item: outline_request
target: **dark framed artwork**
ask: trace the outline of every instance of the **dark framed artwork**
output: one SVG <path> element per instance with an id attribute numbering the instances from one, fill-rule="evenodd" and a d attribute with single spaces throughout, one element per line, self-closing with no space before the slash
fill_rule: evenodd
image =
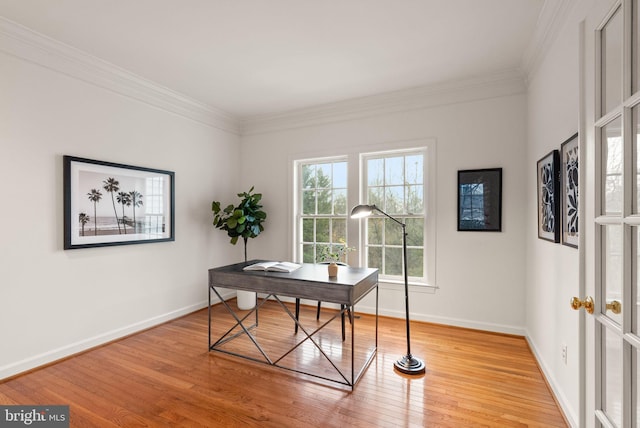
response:
<path id="1" fill-rule="evenodd" d="M 174 172 L 114 163 L 69 156 L 64 156 L 64 249 L 71 249 L 171 241 L 175 240 L 174 198 L 175 178 Z"/>
<path id="2" fill-rule="evenodd" d="M 561 195 L 562 215 L 562 244 L 572 247 L 578 248 L 579 238 L 579 146 L 578 132 L 562 143 L 560 152 L 561 164 L 561 181 L 562 191 Z"/>
<path id="3" fill-rule="evenodd" d="M 480 231 L 501 232 L 502 190 L 502 168 L 492 168 L 490 169 L 462 170 L 458 171 L 458 231 Z"/>
<path id="4" fill-rule="evenodd" d="M 537 191 L 538 225 L 538 238 L 557 243 L 560 242 L 559 205 L 560 198 L 559 195 L 560 191 L 559 174 L 559 154 L 558 150 L 553 150 L 537 162 Z"/>

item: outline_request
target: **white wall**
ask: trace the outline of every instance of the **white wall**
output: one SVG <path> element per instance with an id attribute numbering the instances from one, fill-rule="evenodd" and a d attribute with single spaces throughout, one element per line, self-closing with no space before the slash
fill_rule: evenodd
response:
<path id="1" fill-rule="evenodd" d="M 571 424 L 577 427 L 580 403 L 579 378 L 580 374 L 579 357 L 579 312 L 570 309 L 569 303 L 571 296 L 579 296 L 579 253 L 577 249 L 543 240 L 537 238 L 536 162 L 552 150 L 560 149 L 561 143 L 578 131 L 579 121 L 579 23 L 584 15 L 585 2 L 577 2 L 536 71 L 530 76 L 528 96 L 528 143 L 526 155 L 526 187 L 527 191 L 526 208 L 527 215 L 526 230 L 526 309 L 526 326 L 528 339 L 534 352 Z M 563 362 L 561 349 L 567 345 L 567 364 Z"/>
<path id="2" fill-rule="evenodd" d="M 239 258 L 225 243 L 226 237 L 212 227 L 211 200 L 231 195 L 227 178 L 234 174 L 239 161 L 239 137 L 117 93 L 4 53 L 0 53 L 0 175 L 3 185 L 0 221 L 3 229 L 0 240 L 0 379 L 204 306 L 207 300 L 207 269 Z M 63 160 L 64 154 L 174 171 L 176 179 L 176 241 L 172 242 L 63 251 Z"/>
<path id="3" fill-rule="evenodd" d="M 524 166 L 526 101 L 524 94 L 515 94 L 466 102 L 458 102 L 438 107 L 386 113 L 375 116 L 242 136 L 242 174 L 246 188 L 253 185 L 264 194 L 263 200 L 269 216 L 264 234 L 252 242 L 249 257 L 291 258 L 289 202 L 290 196 L 287 185 L 292 169 L 291 159 L 306 152 L 313 156 L 322 153 L 344 154 L 351 147 L 371 146 L 408 140 L 435 139 L 437 146 L 437 192 L 435 213 L 437 217 L 436 284 L 439 288 L 434 294 L 412 286 L 411 307 L 412 319 L 437 322 L 496 331 L 524 334 L 524 211 L 525 199 L 523 170 Z M 457 170 L 488 167 L 503 167 L 503 233 L 457 232 Z M 380 291 L 380 309 L 383 314 L 404 317 L 402 287 L 387 285 Z"/>

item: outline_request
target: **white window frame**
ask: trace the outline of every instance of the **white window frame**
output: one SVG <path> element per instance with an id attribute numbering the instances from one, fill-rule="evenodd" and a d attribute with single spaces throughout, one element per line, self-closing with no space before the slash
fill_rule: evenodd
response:
<path id="1" fill-rule="evenodd" d="M 437 147 L 435 139 L 419 139 L 361 146 L 353 146 L 344 151 L 345 144 L 339 149 L 325 149 L 320 151 L 297 153 L 290 156 L 290 194 L 291 232 L 292 236 L 291 245 L 292 259 L 297 262 L 302 260 L 301 246 L 299 244 L 301 240 L 299 188 L 299 171 L 302 163 L 342 160 L 346 158 L 348 165 L 347 191 L 348 205 L 348 213 L 354 206 L 366 202 L 366 177 L 364 177 L 364 155 L 398 153 L 422 150 L 424 155 L 424 186 L 425 216 L 424 239 L 424 277 L 420 280 L 410 279 L 410 284 L 427 288 L 437 289 L 436 270 L 436 187 L 437 171 L 436 167 Z M 365 221 L 349 218 L 347 222 L 347 244 L 351 247 L 355 247 L 357 251 L 349 253 L 348 263 L 353 266 L 364 266 L 366 259 L 364 248 L 366 237 Z M 388 278 L 380 276 L 381 284 L 404 284 L 397 278 Z"/>
<path id="2" fill-rule="evenodd" d="M 333 213 L 331 214 L 320 214 L 306 215 L 302 213 L 301 206 L 301 197 L 302 193 L 301 182 L 302 170 L 305 165 L 316 164 L 325 164 L 343 162 L 347 164 L 347 172 L 349 167 L 348 157 L 344 156 L 337 157 L 295 160 L 296 185 L 294 188 L 296 204 L 295 220 L 296 228 L 294 235 L 296 238 L 294 241 L 296 248 L 296 262 L 302 262 L 304 254 L 303 245 L 303 229 L 302 220 L 306 218 L 311 219 L 325 218 L 329 219 L 340 218 L 344 218 L 348 224 L 349 214 L 347 205 L 347 211 L 344 216 Z M 349 177 L 347 177 L 347 196 L 349 192 Z M 348 243 L 348 225 L 347 225 L 345 238 Z M 335 244 L 330 235 L 330 246 Z"/>
<path id="3" fill-rule="evenodd" d="M 361 203 L 370 205 L 371 201 L 367 201 L 367 196 L 369 188 L 368 181 L 368 172 L 367 161 L 375 159 L 384 159 L 392 157 L 412 155 L 418 154 L 423 156 L 423 192 L 422 196 L 424 203 L 424 212 L 416 215 L 408 213 L 399 214 L 387 212 L 387 214 L 402 222 L 406 222 L 407 218 L 424 218 L 423 230 L 425 235 L 422 243 L 423 253 L 423 260 L 422 262 L 424 275 L 418 278 L 409 276 L 409 282 L 418 285 L 427 283 L 428 268 L 427 259 L 427 224 L 426 220 L 427 216 L 427 196 L 426 185 L 429 178 L 427 175 L 427 153 L 425 148 L 411 148 L 407 149 L 384 151 L 379 151 L 360 154 L 360 172 L 361 176 L 360 183 L 360 187 Z M 379 218 L 384 220 L 384 216 L 373 213 L 369 219 L 362 219 L 360 223 L 361 231 L 361 240 L 360 263 L 363 267 L 367 265 L 367 249 L 368 245 L 367 234 L 367 222 L 374 218 Z M 387 282 L 393 282 L 404 283 L 403 275 L 386 275 L 381 272 L 379 277 Z M 387 247 L 387 245 L 382 244 L 382 247 Z"/>

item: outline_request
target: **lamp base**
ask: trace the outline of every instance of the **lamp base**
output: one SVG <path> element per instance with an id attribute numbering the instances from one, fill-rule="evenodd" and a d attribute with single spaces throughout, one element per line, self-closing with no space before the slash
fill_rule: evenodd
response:
<path id="1" fill-rule="evenodd" d="M 412 375 L 425 373 L 426 368 L 425 364 L 421 359 L 413 357 L 412 355 L 408 354 L 398 360 L 394 363 L 394 367 L 399 371 L 403 373 Z"/>

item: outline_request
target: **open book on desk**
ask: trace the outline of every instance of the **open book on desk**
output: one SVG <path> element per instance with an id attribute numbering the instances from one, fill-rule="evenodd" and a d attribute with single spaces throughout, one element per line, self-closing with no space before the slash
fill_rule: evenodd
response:
<path id="1" fill-rule="evenodd" d="M 242 269 L 245 271 L 262 271 L 285 272 L 292 272 L 301 267 L 301 265 L 289 262 L 260 262 L 247 266 Z"/>

